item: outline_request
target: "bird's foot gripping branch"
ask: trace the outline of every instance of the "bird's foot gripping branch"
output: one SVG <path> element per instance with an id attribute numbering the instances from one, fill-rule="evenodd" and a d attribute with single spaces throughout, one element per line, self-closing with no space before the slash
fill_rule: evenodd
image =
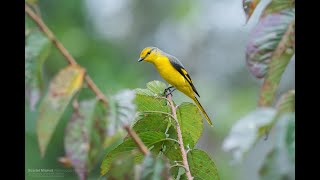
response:
<path id="1" fill-rule="evenodd" d="M 172 100 L 170 93 L 167 98 L 162 94 L 167 87 L 164 83 L 157 81 L 152 81 L 147 84 L 147 89 L 135 89 L 136 94 L 135 101 L 137 111 L 134 123 L 132 124 L 132 128 L 138 135 L 149 150 L 150 154 L 144 157 L 130 136 L 126 137 L 121 144 L 106 154 L 101 165 L 101 175 L 109 175 L 113 173 L 115 169 L 123 169 L 131 163 L 132 167 L 126 169 L 132 169 L 131 176 L 140 177 L 143 179 L 149 179 L 152 177 L 162 177 L 162 179 L 175 179 L 179 177 L 185 179 L 192 179 L 194 178 L 215 180 L 219 178 L 216 166 L 207 153 L 199 149 L 195 149 L 195 145 L 201 136 L 203 129 L 202 114 L 194 104 L 185 102 L 177 106 Z M 136 166 L 140 166 L 140 171 L 134 171 Z M 157 158 L 150 158 L 153 156 Z"/>

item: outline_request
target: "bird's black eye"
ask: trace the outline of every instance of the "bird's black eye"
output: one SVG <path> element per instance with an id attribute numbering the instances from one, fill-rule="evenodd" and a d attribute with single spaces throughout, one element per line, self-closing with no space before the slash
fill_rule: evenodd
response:
<path id="1" fill-rule="evenodd" d="M 148 55 L 152 52 L 150 51 L 146 54 Z"/>

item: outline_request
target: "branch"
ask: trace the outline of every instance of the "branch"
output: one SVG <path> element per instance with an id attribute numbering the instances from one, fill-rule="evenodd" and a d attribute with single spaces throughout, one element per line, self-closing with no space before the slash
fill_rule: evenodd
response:
<path id="1" fill-rule="evenodd" d="M 27 4 L 25 4 L 25 11 L 28 16 L 35 22 L 42 32 L 46 34 L 48 38 L 56 47 L 61 53 L 63 55 L 70 65 L 76 65 L 77 63 L 76 61 L 61 43 L 56 39 L 54 35 L 50 30 L 44 23 L 39 16 L 35 14 Z M 95 93 L 97 98 L 107 105 L 108 105 L 108 103 L 107 99 L 100 90 L 95 84 L 92 80 L 88 74 L 87 76 L 86 74 L 85 79 L 90 89 Z"/>
<path id="2" fill-rule="evenodd" d="M 56 39 L 54 35 L 41 19 L 38 15 L 34 13 L 30 7 L 25 3 L 25 12 L 37 25 L 43 33 L 47 35 L 48 38 L 56 47 L 62 54 L 71 66 L 72 65 L 76 65 L 77 63 L 76 61 L 62 44 Z M 105 104 L 108 105 L 108 103 L 107 99 L 101 91 L 95 84 L 88 74 L 86 74 L 85 79 L 89 87 L 95 94 L 97 98 Z M 141 152 L 145 155 L 149 153 L 149 151 L 135 132 L 136 131 L 132 130 L 129 126 L 125 125 L 123 128 L 125 129 L 132 138 L 137 145 Z"/>
<path id="3" fill-rule="evenodd" d="M 141 152 L 145 155 L 149 154 L 149 150 L 147 148 L 143 143 L 134 130 L 133 130 L 127 125 L 123 126 L 124 128 L 125 129 L 126 129 L 128 133 L 132 138 L 138 147 Z"/>
<path id="4" fill-rule="evenodd" d="M 172 110 L 172 114 L 176 123 L 177 134 L 179 143 L 180 150 L 181 150 L 183 166 L 184 166 L 188 180 L 192 180 L 193 178 L 190 171 L 189 166 L 187 159 L 187 154 L 184 148 L 183 140 L 182 135 L 182 134 L 179 123 L 177 117 L 176 112 L 176 108 L 172 100 L 172 96 L 173 95 L 169 94 L 167 99 L 170 105 Z"/>

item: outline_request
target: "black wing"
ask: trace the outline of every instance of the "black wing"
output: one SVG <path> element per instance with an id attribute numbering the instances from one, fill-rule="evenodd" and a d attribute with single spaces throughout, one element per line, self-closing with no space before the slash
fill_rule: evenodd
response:
<path id="1" fill-rule="evenodd" d="M 191 79 L 181 62 L 175 57 L 170 55 L 166 54 L 170 62 L 173 66 L 187 81 L 191 86 L 193 90 L 198 96 L 199 98 L 200 96 L 197 91 L 194 85 L 193 84 Z"/>

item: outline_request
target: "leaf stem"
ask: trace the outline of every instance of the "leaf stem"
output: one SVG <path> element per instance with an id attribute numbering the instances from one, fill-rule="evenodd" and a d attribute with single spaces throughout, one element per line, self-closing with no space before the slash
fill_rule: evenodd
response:
<path id="1" fill-rule="evenodd" d="M 182 155 L 183 165 L 186 171 L 186 175 L 188 179 L 188 180 L 192 180 L 193 178 L 190 171 L 189 166 L 187 159 L 187 154 L 184 148 L 183 140 L 182 135 L 182 134 L 179 123 L 177 118 L 176 109 L 172 100 L 172 96 L 170 93 L 167 98 L 168 101 L 172 110 L 172 114 L 176 123 L 177 136 L 178 138 L 180 150 Z"/>
<path id="2" fill-rule="evenodd" d="M 65 58 L 71 66 L 72 65 L 77 65 L 76 61 L 71 55 L 65 47 L 56 39 L 54 35 L 41 19 L 38 15 L 34 13 L 32 9 L 25 3 L 25 12 L 37 25 L 43 33 L 47 35 L 48 39 L 52 42 Z M 145 155 L 146 155 L 150 152 L 133 129 L 131 129 L 127 124 L 123 127 L 133 139 L 136 144 L 141 152 Z M 93 81 L 88 74 L 86 74 L 85 79 L 89 87 L 95 94 L 97 98 L 105 104 L 108 105 L 108 101 L 104 94 L 101 91 L 96 85 Z"/>

